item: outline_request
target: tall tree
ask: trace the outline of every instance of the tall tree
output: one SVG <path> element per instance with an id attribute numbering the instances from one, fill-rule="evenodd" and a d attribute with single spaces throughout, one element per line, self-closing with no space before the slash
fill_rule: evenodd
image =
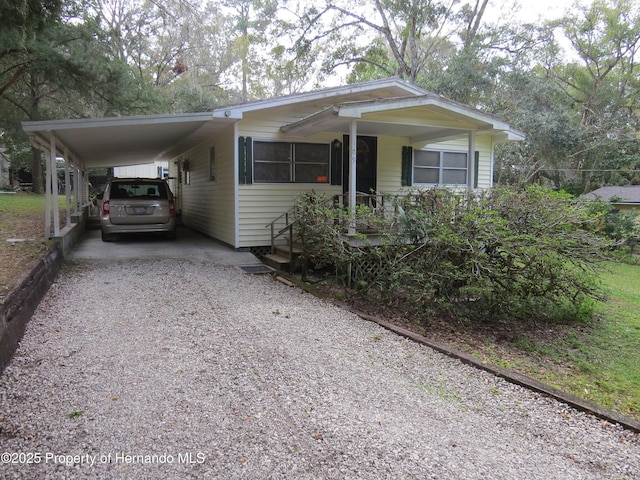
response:
<path id="1" fill-rule="evenodd" d="M 39 68 L 45 72 L 50 71 L 51 60 L 58 59 L 57 54 L 52 58 L 47 36 L 50 29 L 58 24 L 62 7 L 62 0 L 43 0 L 37 1 L 17 0 L 0 0 L 0 82 L 0 101 L 3 106 L 0 110 L 3 112 L 2 119 L 10 133 L 16 134 L 19 122 L 23 115 L 31 119 L 39 119 L 39 99 L 37 80 L 32 73 Z M 33 150 L 33 187 L 36 192 L 42 192 L 41 167 L 39 152 Z M 30 88 L 25 89 L 27 96 L 20 101 L 14 94 L 25 81 Z"/>
<path id="2" fill-rule="evenodd" d="M 551 73 L 565 93 L 575 106 L 575 112 L 578 117 L 581 134 L 580 146 L 572 155 L 572 167 L 581 174 L 579 179 L 581 192 L 588 191 L 602 183 L 604 170 L 624 170 L 626 161 L 630 158 L 624 153 L 638 140 L 640 103 L 640 5 L 630 0 L 596 0 L 589 7 L 577 7 L 573 13 L 560 21 L 559 26 L 570 43 L 577 60 L 554 69 Z"/>

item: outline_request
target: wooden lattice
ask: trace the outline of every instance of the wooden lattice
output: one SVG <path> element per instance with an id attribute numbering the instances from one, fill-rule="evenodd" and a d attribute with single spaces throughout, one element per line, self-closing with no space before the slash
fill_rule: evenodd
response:
<path id="1" fill-rule="evenodd" d="M 354 262 L 352 265 L 352 283 L 365 282 L 369 284 L 377 281 L 382 277 L 386 275 L 391 264 L 388 255 L 392 254 L 392 251 L 388 251 L 383 247 L 358 247 L 359 255 L 354 255 Z"/>
<path id="2" fill-rule="evenodd" d="M 260 259 L 264 258 L 264 256 L 270 253 L 271 253 L 271 247 L 269 246 L 258 246 L 256 247 L 251 247 L 250 249 L 251 253 L 255 255 L 256 257 Z"/>

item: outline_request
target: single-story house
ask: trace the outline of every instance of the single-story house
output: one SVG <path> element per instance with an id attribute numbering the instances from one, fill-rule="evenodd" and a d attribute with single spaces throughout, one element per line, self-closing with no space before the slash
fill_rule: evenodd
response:
<path id="1" fill-rule="evenodd" d="M 625 186 L 605 186 L 597 189 L 584 195 L 585 198 L 598 199 L 610 203 L 614 209 L 622 211 L 630 211 L 635 210 L 640 211 L 640 185 L 627 185 Z"/>
<path id="2" fill-rule="evenodd" d="M 391 78 L 319 90 L 218 108 L 210 112 L 188 114 L 30 122 L 24 122 L 23 128 L 31 137 L 33 145 L 48 153 L 49 159 L 58 155 L 65 158 L 82 191 L 83 172 L 92 167 L 109 167 L 159 161 L 169 161 L 169 177 L 184 224 L 237 249 L 259 248 L 270 244 L 269 223 L 289 210 L 299 193 L 312 191 L 330 196 L 345 194 L 350 204 L 355 204 L 356 192 L 400 193 L 414 187 L 445 185 L 468 189 L 492 187 L 495 144 L 523 140 L 523 134 L 513 130 L 505 120 L 435 94 L 396 78 Z M 81 195 L 74 208 L 81 208 L 87 200 Z"/>

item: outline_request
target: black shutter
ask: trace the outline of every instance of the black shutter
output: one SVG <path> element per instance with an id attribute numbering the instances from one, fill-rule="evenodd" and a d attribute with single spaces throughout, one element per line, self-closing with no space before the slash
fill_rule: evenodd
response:
<path id="1" fill-rule="evenodd" d="M 474 160 L 474 173 L 473 188 L 477 188 L 478 186 L 479 171 L 478 173 L 479 166 L 479 151 L 475 151 Z"/>
<path id="2" fill-rule="evenodd" d="M 331 154 L 330 163 L 331 172 L 330 185 L 342 185 L 342 144 L 338 140 L 334 140 L 331 145 Z"/>
<path id="3" fill-rule="evenodd" d="M 238 139 L 238 166 L 239 184 L 252 184 L 252 141 L 251 137 L 244 137 L 240 136 Z"/>
<path id="4" fill-rule="evenodd" d="M 412 186 L 412 147 L 408 146 L 402 146 L 402 156 L 401 179 L 401 186 Z"/>
<path id="5" fill-rule="evenodd" d="M 251 137 L 246 137 L 245 144 L 245 184 L 252 184 L 253 174 L 252 170 L 253 164 L 253 160 L 252 149 L 253 145 Z"/>

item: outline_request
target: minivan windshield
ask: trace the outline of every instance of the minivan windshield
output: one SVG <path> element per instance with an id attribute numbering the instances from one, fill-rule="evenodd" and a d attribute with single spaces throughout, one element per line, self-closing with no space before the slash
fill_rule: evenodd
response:
<path id="1" fill-rule="evenodd" d="M 130 199 L 134 198 L 147 199 L 168 199 L 168 194 L 166 186 L 163 182 L 152 182 L 137 181 L 133 182 L 113 182 L 110 197 L 112 199 Z"/>

